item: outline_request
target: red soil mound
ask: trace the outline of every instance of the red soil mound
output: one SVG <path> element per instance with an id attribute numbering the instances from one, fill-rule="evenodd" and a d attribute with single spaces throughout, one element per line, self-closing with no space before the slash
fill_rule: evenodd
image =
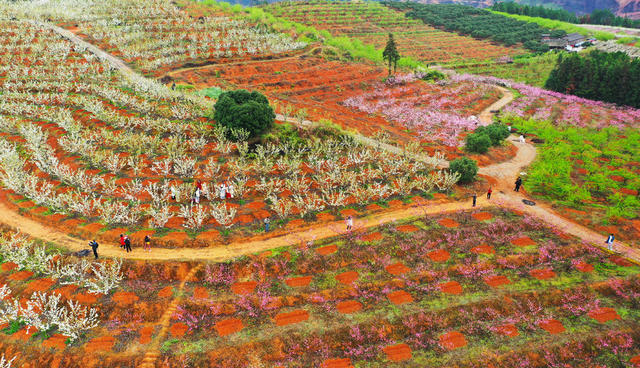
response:
<path id="1" fill-rule="evenodd" d="M 620 317 L 614 309 L 606 307 L 595 309 L 588 313 L 589 317 L 590 317 L 601 323 L 605 323 L 612 320 L 616 319 L 620 319 Z"/>
<path id="2" fill-rule="evenodd" d="M 538 322 L 538 327 L 539 327 L 545 330 L 549 333 L 552 334 L 556 334 L 561 333 L 565 331 L 565 329 L 561 322 L 554 319 L 548 319 L 550 320 L 546 320 Z"/>
<path id="3" fill-rule="evenodd" d="M 207 299 L 209 298 L 209 294 L 206 288 L 202 287 L 196 287 L 194 290 L 193 294 L 193 298 L 198 299 Z"/>
<path id="4" fill-rule="evenodd" d="M 527 236 L 515 239 L 514 238 L 511 242 L 514 246 L 521 247 L 533 245 L 537 244 L 534 241 L 528 237 L 525 237 Z"/>
<path id="5" fill-rule="evenodd" d="M 557 275 L 555 273 L 552 269 L 534 269 L 529 272 L 530 275 L 535 278 L 539 280 L 544 280 L 548 279 L 553 278 Z"/>
<path id="6" fill-rule="evenodd" d="M 464 336 L 460 333 L 456 331 L 452 331 L 439 337 L 440 345 L 444 348 L 448 350 L 453 350 L 467 345 L 467 342 Z"/>
<path id="7" fill-rule="evenodd" d="M 336 245 L 329 245 L 327 246 L 316 248 L 316 252 L 321 255 L 328 255 L 336 252 L 337 250 L 338 249 Z"/>
<path id="8" fill-rule="evenodd" d="M 147 344 L 151 341 L 151 337 L 155 329 L 151 326 L 146 326 L 148 327 L 143 327 L 139 332 L 140 336 L 138 340 L 140 344 Z"/>
<path id="9" fill-rule="evenodd" d="M 428 256 L 432 261 L 437 262 L 443 262 L 447 261 L 450 257 L 450 253 L 447 251 L 442 249 L 438 249 L 428 253 Z"/>
<path id="10" fill-rule="evenodd" d="M 8 272 L 18 267 L 18 265 L 12 262 L 6 262 L 1 265 L 0 268 L 3 272 Z"/>
<path id="11" fill-rule="evenodd" d="M 33 276 L 33 272 L 24 270 L 23 271 L 19 271 L 13 274 L 8 277 L 9 280 L 18 281 L 22 281 L 27 279 L 32 276 Z"/>
<path id="12" fill-rule="evenodd" d="M 412 355 L 412 351 L 410 347 L 406 344 L 398 344 L 391 346 L 385 347 L 383 350 L 389 360 L 396 362 L 403 361 L 411 359 Z"/>
<path id="13" fill-rule="evenodd" d="M 323 368 L 353 368 L 351 361 L 349 358 L 334 358 L 336 359 L 331 359 L 325 360 L 321 366 Z"/>
<path id="14" fill-rule="evenodd" d="M 278 326 L 282 326 L 301 322 L 306 321 L 309 317 L 309 313 L 305 310 L 296 310 L 291 312 L 283 313 L 278 314 L 275 318 L 275 322 Z"/>
<path id="15" fill-rule="evenodd" d="M 288 286 L 293 287 L 301 287 L 308 286 L 312 279 L 312 276 L 303 276 L 299 277 L 296 277 L 285 280 L 285 282 Z"/>
<path id="16" fill-rule="evenodd" d="M 359 276 L 358 272 L 354 271 L 349 271 L 341 273 L 335 276 L 336 280 L 344 284 L 350 284 L 356 280 L 357 280 Z"/>
<path id="17" fill-rule="evenodd" d="M 383 235 L 379 232 L 374 232 L 364 235 L 362 238 L 363 241 L 368 241 L 366 242 L 373 241 L 377 241 L 382 239 L 383 237 Z"/>
<path id="18" fill-rule="evenodd" d="M 463 290 L 461 286 L 458 282 L 454 281 L 448 281 L 450 282 L 443 283 L 439 285 L 440 290 L 445 293 L 457 295 L 461 294 Z"/>
<path id="19" fill-rule="evenodd" d="M 158 293 L 158 297 L 162 298 L 166 298 L 174 296 L 173 295 L 173 287 L 171 286 L 167 286 L 159 291 Z"/>
<path id="20" fill-rule="evenodd" d="M 496 327 L 496 331 L 498 334 L 510 337 L 515 337 L 519 335 L 519 332 L 515 326 L 516 325 L 510 324 L 506 324 L 508 325 L 504 325 Z"/>
<path id="21" fill-rule="evenodd" d="M 188 330 L 188 326 L 183 323 L 180 322 L 173 324 L 170 329 L 170 332 L 172 336 L 177 337 L 183 337 L 186 333 Z"/>
<path id="22" fill-rule="evenodd" d="M 177 232 L 172 232 L 160 238 L 161 241 L 169 246 L 176 246 L 174 247 L 183 246 L 189 239 L 189 235 L 182 231 L 175 231 Z"/>
<path id="23" fill-rule="evenodd" d="M 133 304 L 139 300 L 139 298 L 135 293 L 131 292 L 117 292 L 113 294 L 112 299 L 118 306 L 123 307 Z"/>
<path id="24" fill-rule="evenodd" d="M 413 298 L 412 298 L 411 294 L 410 294 L 403 290 L 397 290 L 399 291 L 392 292 L 387 295 L 388 299 L 394 304 L 399 305 L 406 303 L 413 302 Z"/>
<path id="25" fill-rule="evenodd" d="M 471 249 L 472 254 L 473 253 L 480 254 L 491 254 L 495 253 L 495 252 L 494 248 L 488 245 L 484 244 L 480 245 Z"/>
<path id="26" fill-rule="evenodd" d="M 48 290 L 51 287 L 56 283 L 56 280 L 53 280 L 49 278 L 45 278 L 41 279 L 35 280 L 28 284 L 28 285 L 24 292 L 27 293 L 32 293 L 40 291 L 40 292 Z"/>
<path id="27" fill-rule="evenodd" d="M 98 300 L 104 296 L 104 295 L 99 293 L 95 293 L 85 292 L 86 293 L 81 293 L 73 295 L 72 298 L 73 299 L 78 302 L 82 304 L 90 305 L 91 304 L 95 304 Z"/>
<path id="28" fill-rule="evenodd" d="M 575 267 L 575 268 L 581 272 L 592 272 L 594 269 L 594 267 L 590 264 L 581 261 L 581 262 L 576 264 Z"/>
<path id="29" fill-rule="evenodd" d="M 60 350 L 64 350 L 66 347 L 66 343 L 65 343 L 68 338 L 69 337 L 59 334 L 54 334 L 48 339 L 44 341 L 43 340 L 42 346 L 43 346 L 47 348 L 51 348 Z"/>
<path id="30" fill-rule="evenodd" d="M 244 295 L 252 293 L 257 285 L 257 282 L 253 281 L 249 281 L 247 282 L 238 282 L 234 283 L 231 287 L 233 292 L 239 295 Z"/>
<path id="31" fill-rule="evenodd" d="M 37 329 L 33 327 L 26 327 L 9 336 L 13 339 L 25 341 L 28 341 L 33 334 L 37 332 Z"/>
<path id="32" fill-rule="evenodd" d="M 95 338 L 89 341 L 85 346 L 85 352 L 90 353 L 98 351 L 111 351 L 115 343 L 115 338 L 111 336 L 103 336 L 101 337 Z"/>
<path id="33" fill-rule="evenodd" d="M 419 229 L 417 226 L 409 224 L 405 225 L 403 225 L 396 227 L 397 231 L 406 233 L 410 233 L 418 231 Z"/>
<path id="34" fill-rule="evenodd" d="M 490 213 L 486 212 L 478 212 L 480 213 L 476 213 L 472 214 L 472 217 L 477 220 L 479 221 L 483 221 L 492 219 L 493 217 L 494 216 Z"/>
<path id="35" fill-rule="evenodd" d="M 217 333 L 221 336 L 225 336 L 241 331 L 244 327 L 243 322 L 239 319 L 235 318 L 231 318 L 216 322 L 215 327 Z"/>
<path id="36" fill-rule="evenodd" d="M 503 285 L 510 284 L 510 280 L 505 276 L 499 275 L 493 275 L 495 276 L 490 276 L 484 277 L 484 279 L 485 283 L 491 287 L 495 288 L 500 286 Z"/>
<path id="37" fill-rule="evenodd" d="M 349 314 L 357 312 L 361 310 L 362 308 L 362 304 L 357 301 L 352 300 L 348 301 L 344 301 L 340 302 L 336 306 L 339 312 L 345 314 Z"/>
<path id="38" fill-rule="evenodd" d="M 411 270 L 408 267 L 401 263 L 396 263 L 385 267 L 385 270 L 389 273 L 393 275 L 401 275 Z"/>
<path id="39" fill-rule="evenodd" d="M 452 219 L 442 219 L 437 222 L 440 224 L 440 225 L 448 228 L 454 228 L 459 226 L 459 223 Z"/>

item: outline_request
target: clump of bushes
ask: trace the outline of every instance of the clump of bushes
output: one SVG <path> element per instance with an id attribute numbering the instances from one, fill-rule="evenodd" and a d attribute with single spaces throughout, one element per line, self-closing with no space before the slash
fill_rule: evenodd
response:
<path id="1" fill-rule="evenodd" d="M 462 157 L 462 158 L 451 161 L 449 168 L 452 172 L 461 174 L 460 175 L 459 183 L 469 183 L 475 180 L 478 170 L 477 162 L 467 157 Z"/>
<path id="2" fill-rule="evenodd" d="M 489 124 L 491 125 L 478 127 L 474 132 L 466 137 L 466 143 L 465 147 L 467 151 L 475 153 L 486 153 L 491 146 L 497 146 L 501 144 L 503 140 L 507 138 L 510 134 L 508 129 L 504 124 L 498 123 Z"/>
<path id="3" fill-rule="evenodd" d="M 259 136 L 271 129 L 275 119 L 275 114 L 266 97 L 260 93 L 255 91 L 251 92 L 244 90 L 236 90 L 221 93 L 214 107 L 213 119 L 219 124 L 227 128 L 229 132 L 236 131 L 239 129 L 243 129 L 249 132 L 249 137 L 252 138 Z"/>

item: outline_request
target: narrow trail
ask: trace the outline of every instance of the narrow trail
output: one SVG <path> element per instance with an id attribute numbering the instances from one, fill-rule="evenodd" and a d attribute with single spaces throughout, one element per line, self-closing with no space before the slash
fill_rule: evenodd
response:
<path id="1" fill-rule="evenodd" d="M 130 253 L 123 253 L 117 245 L 103 245 L 99 250 L 100 256 L 147 260 L 194 260 L 225 261 L 244 255 L 256 253 L 282 246 L 297 244 L 303 241 L 325 239 L 345 232 L 342 220 L 299 228 L 288 233 L 270 238 L 195 249 L 154 249 L 149 253 L 137 248 Z M 479 173 L 495 178 L 499 183 L 495 194 L 490 202 L 480 197 L 476 208 L 495 206 L 502 206 L 518 210 L 539 218 L 551 225 L 588 243 L 601 248 L 605 236 L 571 221 L 558 214 L 547 204 L 539 203 L 535 206 L 528 206 L 521 203 L 525 196 L 511 191 L 511 185 L 522 169 L 532 163 L 536 155 L 536 149 L 532 144 L 515 142 L 512 136 L 512 142 L 518 149 L 517 155 L 509 161 L 480 168 Z M 32 237 L 55 243 L 72 251 L 88 249 L 88 239 L 78 239 L 34 221 L 15 212 L 0 202 L 0 222 L 15 228 Z M 470 204 L 466 201 L 438 204 L 431 204 L 427 202 L 411 207 L 372 215 L 355 221 L 354 228 L 362 230 L 387 223 L 420 216 L 444 213 L 470 209 Z M 86 48 L 122 72 L 137 74 L 121 60 L 84 41 L 71 32 L 54 25 L 33 21 L 34 24 L 49 28 L 73 42 Z M 498 86 L 504 96 L 479 114 L 479 119 L 485 123 L 490 123 L 494 113 L 514 99 L 512 92 Z M 640 250 L 632 248 L 621 242 L 616 242 L 616 250 L 633 261 L 640 263 Z M 355 138 L 364 144 L 375 146 L 396 154 L 403 152 L 400 148 L 383 144 L 367 137 L 361 136 Z M 150 349 L 148 353 L 148 361 L 155 360 L 157 349 Z M 156 337 L 155 345 L 157 347 L 166 334 L 166 330 Z M 170 316 L 171 306 L 165 313 L 167 322 Z M 302 125 L 314 123 L 303 120 Z M 152 363 L 141 368 L 153 367 Z M 161 323 L 166 323 L 164 314 Z M 188 276 L 181 285 L 183 288 Z"/>
<path id="2" fill-rule="evenodd" d="M 47 28 L 57 33 L 61 36 L 81 47 L 85 48 L 98 57 L 103 60 L 105 60 L 114 68 L 125 74 L 137 75 L 138 73 L 132 69 L 122 60 L 83 40 L 72 32 L 58 26 L 48 23 L 42 22 L 35 20 L 31 20 L 32 24 Z"/>
<path id="3" fill-rule="evenodd" d="M 160 348 L 165 340 L 170 328 L 170 320 L 183 298 L 183 291 L 186 283 L 192 279 L 198 271 L 202 268 L 202 264 L 199 264 L 191 269 L 180 284 L 175 297 L 169 305 L 158 322 L 157 324 L 161 326 L 161 328 L 158 334 L 151 342 L 147 351 L 146 352 L 142 361 L 137 368 L 155 368 L 155 363 L 160 355 Z"/>

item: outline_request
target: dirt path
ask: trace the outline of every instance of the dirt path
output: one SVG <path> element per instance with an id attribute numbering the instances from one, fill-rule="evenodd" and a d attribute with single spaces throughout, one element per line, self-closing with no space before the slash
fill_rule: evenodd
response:
<path id="1" fill-rule="evenodd" d="M 61 36 L 78 45 L 87 49 L 101 59 L 106 61 L 116 69 L 126 74 L 138 75 L 138 74 L 120 59 L 85 41 L 70 31 L 49 23 L 42 22 L 35 20 L 30 21 L 35 25 L 47 28 L 57 33 Z"/>
<path id="2" fill-rule="evenodd" d="M 150 252 L 146 252 L 140 247 L 135 247 L 131 253 L 127 253 L 120 249 L 115 240 L 113 244 L 101 244 L 99 251 L 99 257 L 118 257 L 130 259 L 151 260 L 199 260 L 226 261 L 244 255 L 252 254 L 283 246 L 332 237 L 346 233 L 345 224 L 342 220 L 298 228 L 293 232 L 271 238 L 258 240 L 249 240 L 241 243 L 221 244 L 205 248 L 181 248 L 177 249 L 155 248 Z M 12 211 L 4 204 L 0 202 L 0 212 L 2 216 L 2 222 L 30 236 L 48 241 L 64 247 L 71 251 L 77 251 L 83 249 L 88 249 L 88 239 L 84 240 L 75 238 Z M 431 204 L 427 204 L 397 210 L 393 210 L 354 220 L 354 229 L 359 230 L 374 227 L 387 223 L 420 216 L 457 211 L 470 208 L 470 203 L 457 203 Z M 480 199 L 477 209 L 494 205 Z"/>

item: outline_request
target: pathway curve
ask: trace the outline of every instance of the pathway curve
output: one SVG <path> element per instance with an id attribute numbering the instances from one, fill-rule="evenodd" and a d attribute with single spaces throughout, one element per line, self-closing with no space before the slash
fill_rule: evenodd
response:
<path id="1" fill-rule="evenodd" d="M 122 253 L 117 246 L 104 246 L 99 249 L 101 256 L 151 260 L 199 260 L 222 261 L 245 255 L 313 239 L 317 240 L 335 236 L 344 232 L 344 224 L 341 220 L 297 229 L 287 234 L 269 238 L 196 249 L 154 249 L 151 253 L 136 249 L 130 253 Z M 573 222 L 559 215 L 546 204 L 540 203 L 536 206 L 525 206 L 521 200 L 526 198 L 520 193 L 512 193 L 510 186 L 522 169 L 532 163 L 536 155 L 536 148 L 528 143 L 515 142 L 512 136 L 512 143 L 518 147 L 518 154 L 510 161 L 481 168 L 480 173 L 498 179 L 499 186 L 490 203 L 484 199 L 480 199 L 477 208 L 499 205 L 519 210 L 537 217 L 567 233 L 578 237 L 584 241 L 595 246 L 602 247 L 604 236 Z M 88 241 L 75 238 L 16 213 L 0 202 L 1 222 L 15 228 L 33 237 L 56 243 L 73 251 L 88 248 Z M 371 228 L 386 223 L 419 216 L 464 210 L 470 208 L 468 201 L 439 204 L 432 204 L 428 202 L 408 208 L 371 215 L 356 222 L 355 227 L 361 229 Z M 74 34 L 57 26 L 35 21 L 33 22 L 53 30 L 71 41 L 84 47 L 110 63 L 117 69 L 126 73 L 136 73 L 119 59 L 82 40 Z M 491 121 L 494 110 L 498 110 L 512 100 L 513 96 L 510 91 L 503 89 L 503 97 L 480 114 L 480 120 L 486 123 Z M 633 249 L 626 244 L 617 242 L 619 252 L 636 262 L 640 262 L 640 250 Z M 364 136 L 366 143 L 382 147 L 381 143 Z M 399 148 L 391 146 L 383 146 L 395 154 Z"/>

